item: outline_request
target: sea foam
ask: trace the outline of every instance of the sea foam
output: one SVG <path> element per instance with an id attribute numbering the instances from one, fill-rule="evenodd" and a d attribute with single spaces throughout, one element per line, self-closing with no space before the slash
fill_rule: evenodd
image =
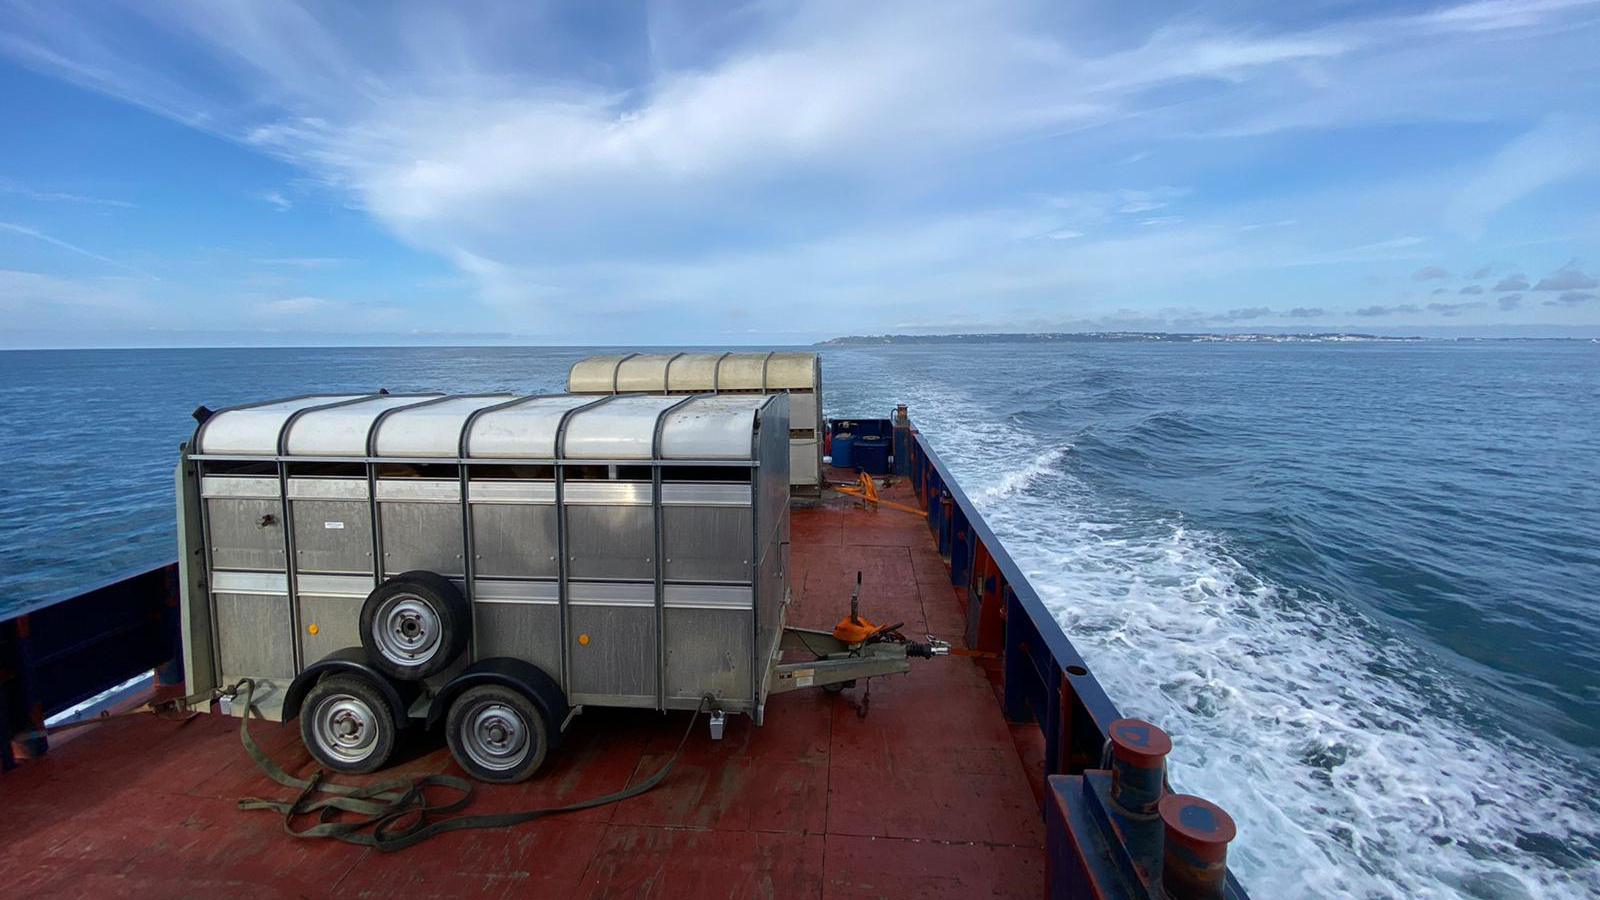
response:
<path id="1" fill-rule="evenodd" d="M 1241 828 L 1230 855 L 1234 871 L 1256 897 L 1565 897 L 1600 890 L 1595 801 L 1580 787 L 1590 776 L 1506 732 L 1475 711 L 1491 699 L 1471 695 L 1406 635 L 1331 597 L 1272 582 L 1254 573 L 1222 536 L 1101 496 L 1070 471 L 1070 444 L 1031 433 L 972 398 L 923 381 L 898 386 L 916 405 L 919 423 L 1124 712 L 1156 721 L 1174 736 L 1171 776 L 1177 788 L 1209 797 L 1231 812 Z"/>

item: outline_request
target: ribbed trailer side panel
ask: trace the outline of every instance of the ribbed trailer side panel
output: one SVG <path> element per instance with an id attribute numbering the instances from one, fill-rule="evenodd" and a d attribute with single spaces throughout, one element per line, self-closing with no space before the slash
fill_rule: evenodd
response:
<path id="1" fill-rule="evenodd" d="M 729 712 L 753 712 L 781 622 L 787 535 L 789 421 L 787 395 L 635 395 L 592 397 L 373 395 L 263 404 L 238 421 L 232 410 L 214 416 L 230 453 L 207 453 L 205 423 L 197 432 L 192 462 L 198 466 L 217 661 L 222 679 L 257 678 L 270 716 L 286 682 L 314 662 L 364 644 L 360 623 L 364 603 L 380 581 L 419 569 L 442 576 L 459 589 L 472 611 L 467 659 L 512 657 L 547 671 L 574 704 L 692 709 L 709 695 Z"/>

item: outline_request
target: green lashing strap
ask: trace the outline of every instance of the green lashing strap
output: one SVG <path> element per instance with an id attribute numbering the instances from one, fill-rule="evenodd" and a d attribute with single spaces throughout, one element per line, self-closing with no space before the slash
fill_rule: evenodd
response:
<path id="1" fill-rule="evenodd" d="M 269 810 L 282 814 L 284 831 L 297 838 L 330 838 L 387 852 L 400 851 L 435 836 L 452 831 L 509 827 L 546 817 L 576 812 L 626 800 L 646 793 L 661 784 L 678 761 L 705 702 L 697 709 L 671 757 L 662 768 L 644 781 L 614 793 L 562 806 L 496 814 L 447 816 L 468 806 L 475 786 L 466 779 L 440 774 L 411 779 L 390 779 L 360 788 L 326 781 L 321 769 L 304 779 L 293 776 L 270 758 L 256 743 L 249 732 L 249 717 L 262 715 L 252 701 L 254 683 L 247 679 L 238 684 L 246 709 L 240 728 L 241 743 L 261 771 L 276 783 L 300 791 L 292 802 L 249 797 L 237 801 L 240 810 Z M 428 789 L 442 789 L 458 795 L 448 803 L 436 804 L 427 797 Z M 295 820 L 315 814 L 318 824 L 296 829 Z M 354 814 L 357 818 L 336 818 L 342 813 Z"/>

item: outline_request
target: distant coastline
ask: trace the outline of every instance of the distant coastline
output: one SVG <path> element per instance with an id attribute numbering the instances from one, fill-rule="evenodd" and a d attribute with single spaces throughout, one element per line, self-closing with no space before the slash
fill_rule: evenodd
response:
<path id="1" fill-rule="evenodd" d="M 1565 341 L 1593 342 L 1589 337 L 1437 337 L 1385 335 L 1353 332 L 1257 333 L 1155 332 L 1116 331 L 1110 332 L 986 333 L 853 335 L 837 337 L 813 344 L 818 347 L 874 346 L 904 344 L 993 343 L 1338 343 L 1443 341 L 1448 342 Z"/>
<path id="2" fill-rule="evenodd" d="M 899 334 L 842 336 L 819 342 L 815 346 L 869 346 L 897 344 L 982 343 L 1122 343 L 1151 342 L 1186 343 L 1224 342 L 1233 343 L 1254 343 L 1409 342 L 1429 340 L 1419 336 L 1398 336 L 1345 332 L 1277 333 L 1189 333 L 1116 331 L 1112 332 L 989 333 L 966 333 L 921 335 Z"/>

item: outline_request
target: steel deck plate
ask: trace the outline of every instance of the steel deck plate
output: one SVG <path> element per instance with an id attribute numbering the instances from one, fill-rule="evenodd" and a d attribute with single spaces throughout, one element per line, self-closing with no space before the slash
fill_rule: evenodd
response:
<path id="1" fill-rule="evenodd" d="M 1035 751 L 1004 722 L 989 672 L 968 657 L 918 660 L 910 674 L 875 681 L 868 717 L 857 718 L 861 687 L 837 696 L 807 690 L 773 698 L 763 727 L 730 717 L 725 741 L 714 743 L 697 727 L 678 769 L 658 790 L 632 801 L 505 830 L 448 834 L 401 853 L 385 854 L 337 843 L 291 839 L 273 814 L 236 810 L 233 801 L 244 796 L 284 797 L 288 792 L 258 775 L 238 743 L 236 719 L 210 714 L 180 725 L 150 717 L 121 720 L 60 737 L 47 758 L 26 763 L 0 780 L 0 883 L 16 896 L 410 897 L 450 896 L 675 897 L 1038 897 L 1044 894 L 1043 832 L 1037 790 L 1022 761 Z M 862 611 L 875 622 L 902 622 L 909 637 L 931 632 L 959 644 L 965 619 L 924 521 L 899 510 L 860 510 L 849 497 L 793 510 L 791 625 L 829 628 L 844 614 L 857 570 L 863 572 Z M 596 709 L 577 718 L 552 760 L 532 782 L 512 786 L 479 785 L 471 812 L 503 811 L 569 802 L 605 793 L 647 776 L 671 753 L 687 714 Z M 257 723 L 252 729 L 268 752 L 301 776 L 314 769 L 293 726 Z M 378 776 L 458 771 L 439 740 L 423 740 L 398 754 L 403 762 Z M 914 504 L 908 484 L 885 490 L 883 498 Z"/>

